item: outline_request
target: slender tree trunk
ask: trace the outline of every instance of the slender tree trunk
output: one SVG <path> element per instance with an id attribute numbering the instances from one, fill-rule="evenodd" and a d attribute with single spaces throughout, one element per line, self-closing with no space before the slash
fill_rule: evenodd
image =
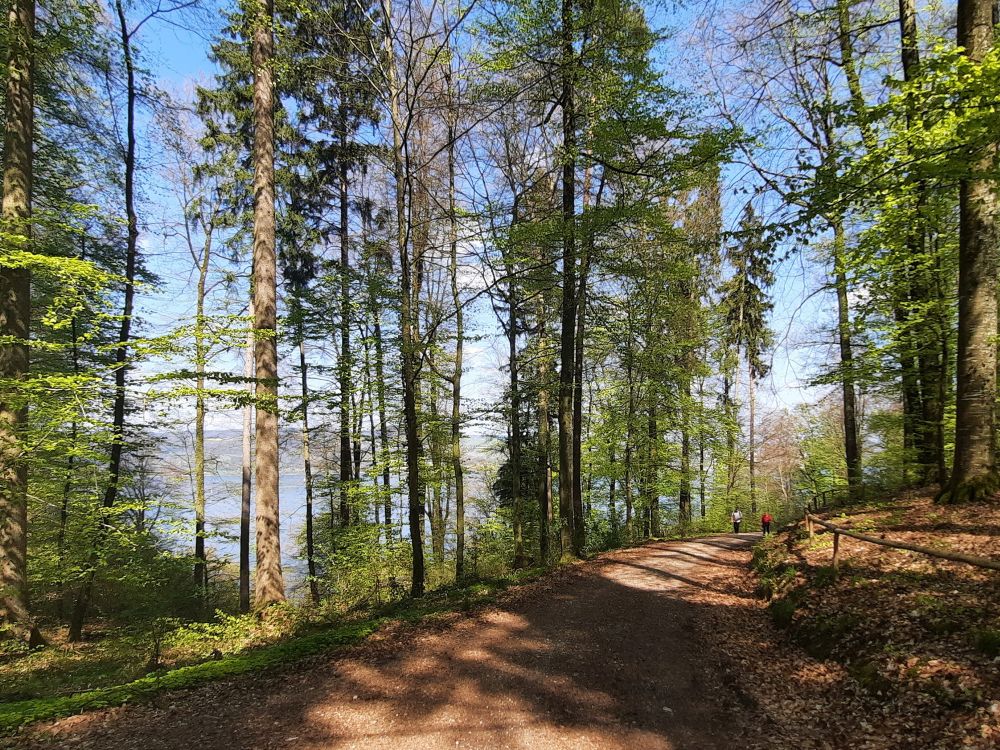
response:
<path id="1" fill-rule="evenodd" d="M 352 412 L 354 416 L 354 421 L 352 433 L 352 450 L 353 464 L 352 475 L 354 483 L 359 484 L 362 474 L 362 434 L 364 419 L 364 392 L 352 397 Z"/>
<path id="2" fill-rule="evenodd" d="M 16 637 L 34 646 L 43 641 L 30 615 L 28 589 L 27 541 L 28 527 L 28 470 L 22 441 L 27 419 L 27 406 L 14 394 L 1 394 L 0 399 L 0 624 L 9 627 Z M 0 211 L 6 232 L 31 239 L 34 114 L 33 108 L 35 7 L 33 0 L 13 0 L 8 11 L 6 124 L 4 134 L 3 195 Z M 0 267 L 0 335 L 10 338 L 0 348 L 0 377 L 10 381 L 25 381 L 29 376 L 30 272 L 25 268 Z"/>
<path id="3" fill-rule="evenodd" d="M 679 520 L 682 525 L 690 524 L 691 520 L 691 508 L 692 502 L 690 424 L 691 383 L 688 378 L 685 383 L 685 392 L 681 408 L 681 438 L 680 457 L 681 461 L 680 482 L 678 497 Z"/>
<path id="4" fill-rule="evenodd" d="M 274 48 L 273 21 L 273 0 L 260 0 L 255 4 L 251 53 L 253 69 L 254 171 L 253 299 L 255 339 L 256 413 L 256 551 L 255 606 L 259 610 L 285 599 L 280 547 L 278 411 L 278 373 L 276 327 L 277 290 L 274 153 L 274 108 L 273 68 Z"/>
<path id="5" fill-rule="evenodd" d="M 995 180 L 988 176 L 995 170 L 997 151 L 994 143 L 978 152 L 970 165 L 972 173 L 960 182 L 960 214 L 957 365 L 955 454 L 951 481 L 940 499 L 951 502 L 988 498 L 998 487 L 994 457 L 996 393 L 997 285 L 997 201 Z M 984 0 L 958 0 L 958 42 L 972 62 L 981 62 L 994 44 L 991 3 Z"/>
<path id="6" fill-rule="evenodd" d="M 200 259 L 198 279 L 196 290 L 196 309 L 194 333 L 195 343 L 196 390 L 195 399 L 194 471 L 195 487 L 195 559 L 193 574 L 195 586 L 201 588 L 203 600 L 207 594 L 207 567 L 205 546 L 206 499 L 205 476 L 205 418 L 206 414 L 205 393 L 205 374 L 208 356 L 208 350 L 205 311 L 205 301 L 211 254 L 211 242 L 209 233 Z"/>
<path id="7" fill-rule="evenodd" d="M 704 376 L 699 379 L 699 417 L 698 432 L 699 454 L 699 493 L 700 515 L 703 520 L 706 516 L 706 485 L 707 477 L 705 467 L 705 433 Z"/>
<path id="8" fill-rule="evenodd" d="M 609 479 L 609 492 L 608 496 L 609 518 L 611 528 L 613 536 L 617 539 L 620 526 L 616 504 L 616 491 L 617 485 L 616 478 L 613 474 Z M 613 443 L 609 447 L 609 453 L 608 457 L 610 466 L 614 472 L 616 455 L 615 446 Z"/>
<path id="9" fill-rule="evenodd" d="M 545 308 L 544 295 L 539 294 L 537 310 L 539 331 L 538 346 L 539 358 L 538 371 L 539 387 L 537 405 L 538 442 L 540 458 L 540 471 L 538 495 L 539 507 L 539 551 L 541 564 L 547 565 L 551 557 L 551 530 L 553 521 L 551 455 L 550 400 L 547 310 Z"/>
<path id="10" fill-rule="evenodd" d="M 934 293 L 934 281 L 921 256 L 931 249 L 924 218 L 927 198 L 925 184 L 921 182 L 916 186 L 913 200 L 916 221 L 907 238 L 909 274 L 912 280 L 911 286 L 912 302 L 927 311 L 924 317 L 926 324 L 910 334 L 915 341 L 916 361 L 919 371 L 919 389 L 921 405 L 917 434 L 918 460 L 921 474 L 920 479 L 923 484 L 937 482 L 943 485 L 946 480 L 946 463 L 943 438 L 944 400 L 941 393 L 947 361 L 940 359 L 940 341 L 947 347 L 948 325 L 946 315 Z M 917 18 L 914 0 L 899 0 L 901 40 L 901 58 L 905 82 L 912 82 L 919 74 L 920 63 L 917 30 Z M 914 101 L 909 101 L 906 112 L 908 128 L 915 126 L 921 116 Z"/>
<path id="11" fill-rule="evenodd" d="M 105 513 L 115 505 L 119 490 L 125 424 L 127 360 L 135 292 L 134 283 L 137 266 L 138 242 L 138 224 L 135 206 L 136 139 L 135 128 L 137 93 L 131 39 L 124 8 L 121 0 L 116 0 L 115 6 L 126 73 L 126 140 L 124 158 L 124 195 L 127 225 L 126 260 L 123 310 L 115 359 L 115 395 L 113 404 L 109 474 L 101 507 Z M 75 602 L 68 633 L 68 641 L 77 643 L 82 637 L 82 631 L 92 596 L 100 552 L 105 536 L 106 521 L 102 518 L 93 543 L 93 548 L 84 578 Z"/>
<path id="12" fill-rule="evenodd" d="M 67 471 L 63 489 L 63 495 L 60 510 L 59 527 L 57 537 L 57 553 L 60 570 L 58 588 L 57 616 L 60 621 L 64 619 L 66 602 L 66 538 L 69 516 L 69 507 L 73 493 L 76 464 L 75 455 L 71 452 L 67 459 Z M 74 375 L 80 375 L 78 324 L 75 315 L 71 320 L 71 335 L 72 343 L 71 354 Z M 71 444 L 76 446 L 78 438 L 78 423 L 75 417 L 71 423 L 70 436 Z"/>
<path id="13" fill-rule="evenodd" d="M 748 383 L 749 417 L 748 435 L 749 447 L 749 473 L 750 505 L 751 515 L 755 516 L 757 511 L 756 464 L 755 428 L 756 412 L 756 380 L 753 366 L 748 361 Z"/>
<path id="14" fill-rule="evenodd" d="M 347 158 L 345 154 L 339 165 L 339 186 L 340 298 L 340 350 L 338 362 L 338 372 L 340 424 L 340 523 L 343 528 L 351 523 L 349 494 L 352 481 L 351 421 L 352 369 L 350 341 L 350 325 L 351 321 L 350 298 L 349 217 L 348 174 Z M 346 151 L 346 115 L 341 105 L 340 114 L 342 130 L 340 140 L 341 149 Z"/>
<path id="15" fill-rule="evenodd" d="M 438 405 L 440 393 L 438 383 L 435 381 L 431 383 L 429 405 L 430 427 L 429 433 L 430 439 L 429 447 L 433 476 L 433 484 L 431 488 L 431 512 L 430 516 L 433 562 L 439 568 L 444 565 L 445 529 L 443 498 L 444 471 L 443 466 L 443 448 L 440 429 L 441 421 Z"/>
<path id="16" fill-rule="evenodd" d="M 585 547 L 586 523 L 589 513 L 585 513 L 582 496 L 583 381 L 584 373 L 584 347 L 586 331 L 587 297 L 587 288 L 590 264 L 593 252 L 594 230 L 589 219 L 591 183 L 591 170 L 589 166 L 585 169 L 582 192 L 585 234 L 583 240 L 583 247 L 576 298 L 576 325 L 574 347 L 573 392 L 573 475 L 575 479 L 573 489 L 573 527 L 574 555 L 581 556 Z M 602 175 L 598 201 L 604 182 Z"/>
<path id="17" fill-rule="evenodd" d="M 420 470 L 422 447 L 420 439 L 417 410 L 419 340 L 416 333 L 412 271 L 409 247 L 410 222 L 406 210 L 406 201 L 408 174 L 404 165 L 403 128 L 399 108 L 401 93 L 396 74 L 392 34 L 392 10 L 390 0 L 381 0 L 385 34 L 388 93 L 393 134 L 393 168 L 395 180 L 395 207 L 397 223 L 397 248 L 400 260 L 400 296 L 401 362 L 404 410 L 408 504 L 408 522 L 412 554 L 411 577 L 411 596 L 418 597 L 424 595 L 425 576 L 422 540 L 423 503 Z"/>
<path id="18" fill-rule="evenodd" d="M 374 521 L 376 525 L 381 525 L 380 515 L 383 492 L 389 492 L 389 487 L 380 488 L 379 481 L 379 451 L 377 437 L 375 397 L 375 385 L 372 375 L 371 346 L 371 337 L 366 327 L 364 339 L 365 343 L 365 387 L 368 399 L 369 444 L 371 453 L 370 465 L 372 476 L 372 485 L 375 492 L 374 515 Z"/>
<path id="19" fill-rule="evenodd" d="M 904 398 L 904 447 L 911 448 L 906 462 L 914 452 L 919 469 L 919 481 L 923 484 L 945 481 L 938 468 L 944 463 L 943 455 L 938 457 L 939 447 L 937 437 L 943 418 L 943 402 L 939 401 L 937 379 L 940 373 L 940 365 L 937 361 L 939 336 L 946 335 L 947 326 L 942 324 L 932 297 L 932 284 L 923 259 L 927 237 L 924 215 L 926 200 L 926 185 L 921 181 L 914 187 L 915 195 L 910 199 L 915 216 L 911 221 L 906 239 L 907 256 L 904 260 L 905 279 L 898 283 L 902 288 L 901 296 L 913 306 L 922 320 L 918 328 L 910 323 L 910 311 L 897 316 L 897 321 L 904 325 L 903 335 L 906 348 L 901 362 Z M 915 0 L 899 0 L 901 43 L 901 58 L 904 80 L 911 83 L 918 76 L 920 64 Z M 915 101 L 909 100 L 906 109 L 907 128 L 914 128 L 921 117 Z"/>
<path id="20" fill-rule="evenodd" d="M 310 449 L 309 414 L 310 391 L 308 385 L 308 366 L 305 345 L 303 323 L 300 316 L 297 322 L 297 332 L 299 355 L 302 408 L 302 429 L 301 434 L 304 476 L 306 527 L 306 550 L 310 595 L 312 602 L 318 605 L 320 598 L 314 548 L 314 488 Z"/>
<path id="21" fill-rule="evenodd" d="M 252 325 L 248 330 L 244 356 L 244 376 L 246 380 L 247 400 L 242 410 L 241 505 L 239 547 L 239 601 L 240 611 L 245 613 L 250 611 L 251 602 L 250 575 L 250 534 L 252 474 L 253 424 L 255 396 L 254 376 L 255 368 L 255 343 L 254 330 Z M 254 319 L 251 299 L 250 318 Z"/>
<path id="22" fill-rule="evenodd" d="M 624 489 L 626 512 L 626 537 L 631 542 L 633 538 L 633 514 L 632 491 L 633 460 L 633 428 L 636 412 L 636 401 L 631 358 L 626 362 L 626 376 L 628 387 L 628 404 L 626 424 L 626 432 L 624 466 Z"/>
<path id="23" fill-rule="evenodd" d="M 647 416 L 647 456 L 646 479 L 646 506 L 648 517 L 648 533 L 652 536 L 659 536 L 660 530 L 658 479 L 659 433 L 657 411 L 654 394 L 652 392 L 652 383 L 650 383 L 650 401 Z"/>
<path id="24" fill-rule="evenodd" d="M 380 320 L 380 313 L 375 309 L 374 332 L 376 385 L 375 389 L 377 402 L 379 425 L 379 442 L 380 450 L 379 459 L 382 471 L 384 524 L 386 528 L 386 541 L 391 547 L 393 522 L 392 507 L 392 493 L 386 398 L 384 357 L 384 346 Z"/>
<path id="25" fill-rule="evenodd" d="M 508 266 L 507 271 L 510 280 L 508 292 L 508 305 L 509 315 L 506 327 L 508 337 L 511 440 L 510 446 L 511 488 L 513 515 L 514 558 L 513 566 L 516 570 L 527 565 L 524 548 L 521 465 L 521 440 L 522 432 L 520 420 L 521 404 L 519 386 L 519 364 L 517 346 L 517 321 L 518 311 L 516 275 L 512 266 Z M 517 222 L 517 204 L 515 199 L 514 221 Z"/>
<path id="26" fill-rule="evenodd" d="M 579 553 L 575 543 L 574 498 L 579 477 L 574 472 L 574 446 L 579 437 L 574 431 L 573 397 L 574 393 L 575 339 L 577 301 L 576 297 L 577 273 L 575 209 L 576 122 L 574 100 L 574 70 L 575 66 L 573 0 L 561 0 L 561 111 L 563 144 L 562 193 L 563 246 L 562 251 L 562 286 L 559 399 L 558 408 L 559 430 L 559 490 L 562 555 L 564 559 L 571 559 Z"/>
<path id="27" fill-rule="evenodd" d="M 849 311 L 847 280 L 845 266 L 846 244 L 842 222 L 838 219 L 833 222 L 834 240 L 834 264 L 835 282 L 838 310 L 838 336 L 842 373 L 842 392 L 845 441 L 845 456 L 847 468 L 849 494 L 852 500 L 859 500 L 863 498 L 863 480 L 856 401 L 855 380 Z"/>
<path id="28" fill-rule="evenodd" d="M 464 346 L 464 313 L 458 281 L 458 230 L 456 196 L 455 134 L 457 114 L 452 83 L 450 62 L 446 72 L 449 101 L 448 126 L 448 153 L 449 225 L 450 255 L 450 278 L 452 302 L 455 310 L 456 336 L 453 372 L 451 382 L 452 387 L 451 414 L 451 456 L 455 487 L 456 519 L 456 580 L 461 581 L 465 575 L 465 496 L 461 441 L 461 392 Z"/>

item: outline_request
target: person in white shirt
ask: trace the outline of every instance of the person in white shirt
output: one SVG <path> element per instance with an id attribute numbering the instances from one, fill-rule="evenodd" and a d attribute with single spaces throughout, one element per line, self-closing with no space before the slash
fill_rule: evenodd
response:
<path id="1" fill-rule="evenodd" d="M 742 520 L 742 513 L 738 508 L 733 511 L 731 515 L 731 519 L 733 526 L 733 530 L 735 534 L 740 533 L 740 527 Z"/>

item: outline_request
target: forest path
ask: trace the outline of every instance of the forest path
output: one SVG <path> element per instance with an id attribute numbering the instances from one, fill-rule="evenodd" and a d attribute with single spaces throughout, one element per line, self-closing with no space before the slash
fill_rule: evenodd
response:
<path id="1" fill-rule="evenodd" d="M 726 675 L 732 665 L 706 646 L 701 636 L 716 620 L 712 612 L 754 595 L 739 588 L 756 533 L 660 543 L 608 554 L 527 586 L 498 607 L 402 631 L 284 674 L 239 679 L 160 697 L 158 704 L 107 710 L 54 723 L 21 739 L 20 746 L 158 750 L 384 748 L 399 750 L 439 748 L 743 748 L 754 734 L 748 703 Z"/>

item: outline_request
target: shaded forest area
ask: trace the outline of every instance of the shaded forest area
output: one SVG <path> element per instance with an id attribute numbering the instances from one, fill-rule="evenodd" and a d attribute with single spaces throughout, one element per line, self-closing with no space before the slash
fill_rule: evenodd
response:
<path id="1" fill-rule="evenodd" d="M 1000 73 L 994 2 L 920 5 L 913 0 L 752 0 L 650 7 L 626 0 L 328 3 L 246 0 L 236 4 L 12 0 L 2 34 L 4 138 L 0 291 L 0 658 L 6 700 L 78 690 L 276 641 L 400 599 L 511 576 L 648 539 L 725 529 L 732 509 L 790 520 L 818 493 L 853 503 L 908 487 L 936 486 L 941 504 L 992 499 L 997 489 L 997 155 Z M 180 85 L 166 73 L 188 46 L 208 50 L 205 71 Z M 221 455 L 241 446 L 237 482 L 222 483 Z M 220 519 L 210 509 L 227 498 L 238 512 Z M 302 506 L 296 525 L 287 529 L 289 505 Z"/>

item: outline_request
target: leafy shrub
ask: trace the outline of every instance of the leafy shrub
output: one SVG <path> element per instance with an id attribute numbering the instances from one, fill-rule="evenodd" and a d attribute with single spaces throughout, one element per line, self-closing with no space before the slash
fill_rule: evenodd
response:
<path id="1" fill-rule="evenodd" d="M 778 599 L 771 602 L 768 607 L 770 613 L 773 621 L 776 626 L 782 629 L 786 629 L 791 626 L 797 606 L 797 603 L 794 597 L 787 597 L 782 599 Z"/>
<path id="2" fill-rule="evenodd" d="M 979 629 L 973 632 L 973 641 L 976 648 L 981 652 L 990 657 L 995 658 L 1000 656 L 1000 630 L 987 628 L 985 629 Z"/>

